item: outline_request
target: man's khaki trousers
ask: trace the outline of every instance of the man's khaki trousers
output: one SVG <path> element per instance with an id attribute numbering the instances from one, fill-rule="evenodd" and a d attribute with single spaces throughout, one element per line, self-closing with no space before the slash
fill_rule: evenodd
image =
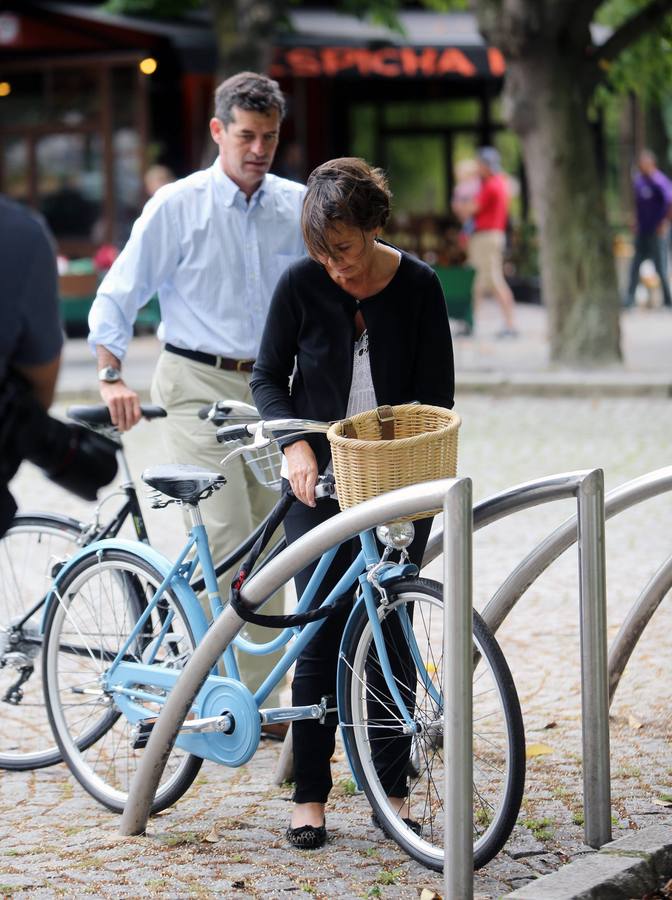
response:
<path id="1" fill-rule="evenodd" d="M 226 446 L 217 442 L 213 424 L 199 420 L 197 413 L 202 406 L 221 399 L 233 399 L 253 404 L 249 384 L 250 374 L 222 370 L 163 350 L 159 358 L 152 385 L 152 401 L 164 407 L 169 414 L 162 424 L 167 460 L 174 463 L 197 464 L 222 472 L 220 462 L 227 452 Z M 224 471 L 228 483 L 200 505 L 215 565 L 246 538 L 267 514 L 278 499 L 278 494 L 260 485 L 242 459 L 235 459 Z M 254 691 L 262 681 L 281 654 L 255 656 L 240 653 L 238 657 L 242 680 Z M 258 626 L 247 625 L 242 633 L 254 641 L 261 642 L 271 640 L 277 632 Z M 264 606 L 264 612 L 277 615 L 284 613 L 284 596 L 282 590 Z M 219 578 L 222 601 L 227 601 L 233 570 Z M 280 706 L 277 688 L 265 701 L 266 706 Z M 210 619 L 209 604 L 204 594 L 201 603 Z"/>

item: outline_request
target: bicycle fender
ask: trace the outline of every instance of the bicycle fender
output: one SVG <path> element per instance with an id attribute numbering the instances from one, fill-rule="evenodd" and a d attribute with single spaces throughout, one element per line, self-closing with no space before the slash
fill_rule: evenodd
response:
<path id="1" fill-rule="evenodd" d="M 82 548 L 73 555 L 58 573 L 54 580 L 47 596 L 40 626 L 40 633 L 44 635 L 44 629 L 48 613 L 65 578 L 72 569 L 83 560 L 94 557 L 102 550 L 121 550 L 126 551 L 147 562 L 163 576 L 167 576 L 175 564 L 152 547 L 139 541 L 109 538 L 94 543 Z M 176 576 L 173 580 L 171 587 L 181 604 L 193 630 L 195 640 L 200 643 L 208 628 L 208 622 L 196 596 L 183 576 Z"/>
<path id="2" fill-rule="evenodd" d="M 381 587 L 386 588 L 393 582 L 401 578 L 414 578 L 418 576 L 419 570 L 415 564 L 411 563 L 400 563 L 391 565 L 378 574 L 377 580 Z"/>
<path id="3" fill-rule="evenodd" d="M 58 522 L 64 526 L 82 531 L 87 527 L 87 523 L 81 521 L 72 517 L 50 512 L 47 513 L 43 510 L 33 512 L 24 510 L 16 514 L 10 523 L 10 528 L 16 525 L 20 525 L 24 520 L 44 517 L 46 515 L 48 518 Z"/>

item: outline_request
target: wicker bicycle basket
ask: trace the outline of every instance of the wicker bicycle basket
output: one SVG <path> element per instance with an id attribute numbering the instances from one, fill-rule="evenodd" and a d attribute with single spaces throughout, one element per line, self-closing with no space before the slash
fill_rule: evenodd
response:
<path id="1" fill-rule="evenodd" d="M 355 415 L 348 419 L 333 424 L 327 434 L 330 443 L 337 491 L 340 508 L 344 509 L 394 489 L 435 479 L 454 477 L 456 473 L 458 432 L 461 422 L 458 414 L 445 408 L 414 404 L 406 404 L 392 407 L 382 407 Z M 407 517 L 413 519 L 438 513 L 434 510 Z"/>

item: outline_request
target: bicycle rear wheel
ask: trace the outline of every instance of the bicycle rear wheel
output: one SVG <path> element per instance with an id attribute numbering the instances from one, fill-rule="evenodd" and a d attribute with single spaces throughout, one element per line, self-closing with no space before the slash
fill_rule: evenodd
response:
<path id="1" fill-rule="evenodd" d="M 51 515 L 17 515 L 0 541 L 0 713 L 2 720 L 0 731 L 0 769 L 25 770 L 49 766 L 61 761 L 61 754 L 53 738 L 44 703 L 41 666 L 42 638 L 40 627 L 44 601 L 51 583 L 54 568 L 76 551 L 83 532 L 79 522 Z"/>
<path id="2" fill-rule="evenodd" d="M 443 785 L 444 781 L 443 738 L 443 605 L 441 585 L 425 579 L 401 580 L 387 589 L 389 604 L 379 606 L 378 613 L 397 684 L 407 707 L 422 730 L 412 737 L 403 734 L 403 721 L 385 683 L 366 610 L 361 604 L 342 665 L 342 734 L 355 773 L 381 826 L 407 853 L 427 867 L 441 871 L 444 857 Z M 522 798 L 525 772 L 525 749 L 522 716 L 511 674 L 498 644 L 478 614 L 474 612 L 473 759 L 474 867 L 482 867 L 502 848 L 514 826 Z M 400 817 L 388 797 L 403 797 L 407 805 Z M 403 818 L 418 824 L 419 835 Z"/>
<path id="3" fill-rule="evenodd" d="M 113 685 L 105 688 L 104 681 L 106 670 L 127 641 L 144 609 L 163 581 L 163 576 L 142 558 L 124 550 L 104 550 L 76 565 L 60 586 L 59 599 L 51 604 L 45 628 L 43 671 L 48 715 L 61 753 L 77 780 L 96 800 L 115 812 L 122 812 L 142 750 L 132 749 L 132 724 L 122 715 Z M 124 656 L 138 662 L 154 662 L 165 667 L 181 669 L 195 648 L 194 635 L 177 596 L 167 590 L 145 625 L 134 637 Z M 203 761 L 176 747 L 168 761 L 151 810 L 155 813 L 173 804 L 190 787 Z M 143 685 L 142 691 L 156 696 L 157 700 L 145 699 L 146 719 L 158 715 L 165 691 Z"/>

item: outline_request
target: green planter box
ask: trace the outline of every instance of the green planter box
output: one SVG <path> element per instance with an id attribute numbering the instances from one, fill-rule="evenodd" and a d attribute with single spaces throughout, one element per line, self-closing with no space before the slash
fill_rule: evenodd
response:
<path id="1" fill-rule="evenodd" d="M 473 330 L 473 307 L 472 292 L 475 270 L 468 266 L 446 266 L 436 265 L 434 269 L 439 279 L 443 290 L 449 317 L 464 322 L 466 334 Z"/>

